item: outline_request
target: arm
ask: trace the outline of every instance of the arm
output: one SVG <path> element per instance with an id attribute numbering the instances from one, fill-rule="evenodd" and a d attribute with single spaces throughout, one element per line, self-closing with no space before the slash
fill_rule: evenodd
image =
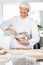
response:
<path id="1" fill-rule="evenodd" d="M 32 46 L 39 42 L 40 38 L 37 25 L 36 22 L 32 21 L 31 25 L 32 23 L 31 27 L 32 39 L 29 40 L 30 45 Z"/>
<path id="2" fill-rule="evenodd" d="M 1 24 L 0 23 L 0 28 L 4 31 L 9 31 L 11 35 L 12 34 L 15 34 L 16 33 L 15 30 L 10 27 L 11 25 L 12 27 L 12 25 L 15 20 L 15 18 L 13 18 L 11 19 L 6 21 Z"/>
<path id="3" fill-rule="evenodd" d="M 0 24 L 0 28 L 4 31 L 6 31 L 6 29 L 10 27 L 11 24 L 12 26 L 12 19 L 11 19 L 9 20 L 8 20 Z"/>

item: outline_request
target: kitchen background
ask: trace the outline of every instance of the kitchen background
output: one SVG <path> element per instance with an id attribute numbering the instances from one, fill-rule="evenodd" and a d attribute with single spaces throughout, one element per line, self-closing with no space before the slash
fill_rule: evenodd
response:
<path id="1" fill-rule="evenodd" d="M 24 0 L 0 0 L 0 24 L 5 21 L 8 20 L 14 16 L 19 16 L 19 3 Z M 25 0 L 28 1 L 30 3 L 31 7 L 31 11 L 29 13 L 32 18 L 37 22 L 37 25 L 39 25 L 39 29 L 40 37 L 41 39 L 39 43 L 42 48 L 43 44 L 43 0 Z M 5 49 L 9 49 L 10 41 L 11 36 L 7 36 L 9 35 L 5 32 L 3 32 L 0 28 L 0 46 L 4 47 Z M 41 27 L 42 27 L 42 28 L 41 29 Z"/>

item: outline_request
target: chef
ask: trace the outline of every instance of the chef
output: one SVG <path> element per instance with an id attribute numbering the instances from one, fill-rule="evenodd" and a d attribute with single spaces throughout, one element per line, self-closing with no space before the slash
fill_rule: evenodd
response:
<path id="1" fill-rule="evenodd" d="M 36 22 L 29 16 L 29 12 L 31 8 L 29 4 L 27 3 L 29 2 L 24 2 L 26 1 L 22 2 L 21 2 L 19 7 L 20 15 L 21 16 L 15 16 L 11 19 L 4 22 L 0 25 L 0 29 L 1 27 L 3 31 L 8 31 L 10 34 L 15 36 L 17 33 L 26 32 L 28 33 L 28 38 L 29 36 L 28 40 L 23 39 L 21 40 L 15 39 L 12 35 L 10 45 L 10 49 L 15 48 L 13 49 L 18 48 L 29 48 L 33 49 L 33 46 L 38 43 L 40 39 L 38 30 Z M 17 64 L 14 62 L 13 61 L 13 65 L 23 65 L 25 64 L 21 64 L 20 60 L 16 62 L 18 62 L 18 64 Z M 13 27 L 10 27 L 11 26 Z M 22 60 L 22 62 L 23 62 L 23 61 Z"/>

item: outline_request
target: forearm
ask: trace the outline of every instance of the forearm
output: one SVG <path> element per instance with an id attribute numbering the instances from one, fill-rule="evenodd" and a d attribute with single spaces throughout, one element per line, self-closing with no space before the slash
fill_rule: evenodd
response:
<path id="1" fill-rule="evenodd" d="M 30 46 L 34 46 L 36 44 L 40 41 L 40 37 L 36 37 L 38 38 L 33 38 L 29 40 Z"/>
<path id="2" fill-rule="evenodd" d="M 13 29 L 9 27 L 10 28 L 8 28 L 5 30 L 10 32 L 8 33 L 15 35 L 16 33 L 17 32 Z"/>

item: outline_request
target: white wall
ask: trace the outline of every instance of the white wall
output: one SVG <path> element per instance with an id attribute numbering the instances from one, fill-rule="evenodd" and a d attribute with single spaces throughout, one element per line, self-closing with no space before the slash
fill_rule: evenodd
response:
<path id="1" fill-rule="evenodd" d="M 2 22 L 3 14 L 3 4 L 0 3 L 0 24 Z"/>
<path id="2" fill-rule="evenodd" d="M 0 0 L 0 2 L 3 2 L 1 3 L 6 2 L 19 2 L 23 1 L 34 2 L 43 2 L 43 0 Z"/>
<path id="3" fill-rule="evenodd" d="M 1 46 L 6 49 L 9 49 L 10 39 L 10 37 L 9 36 L 5 36 L 4 38 L 4 33 L 1 29 L 0 27 L 0 46 Z M 3 21 L 3 5 L 4 4 L 0 3 L 0 25 Z M 9 42 L 9 43 L 8 44 L 8 42 Z"/>

